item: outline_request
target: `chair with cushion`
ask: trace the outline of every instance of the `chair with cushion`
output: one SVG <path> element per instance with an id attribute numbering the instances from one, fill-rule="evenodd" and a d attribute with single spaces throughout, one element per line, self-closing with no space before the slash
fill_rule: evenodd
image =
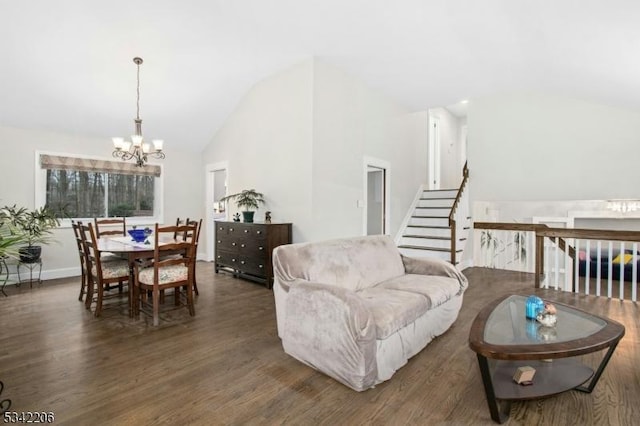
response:
<path id="1" fill-rule="evenodd" d="M 83 242 L 85 257 L 85 263 L 88 274 L 88 278 L 87 297 L 85 303 L 88 310 L 95 299 L 96 305 L 95 316 L 100 316 L 103 308 L 103 302 L 106 296 L 110 296 L 112 288 L 111 284 L 116 283 L 120 283 L 118 295 L 122 295 L 122 284 L 129 280 L 130 272 L 128 261 L 123 259 L 105 261 L 101 258 L 97 243 L 97 237 L 91 223 L 87 225 L 79 225 L 80 235 Z"/>
<path id="2" fill-rule="evenodd" d="M 151 292 L 151 308 L 154 326 L 159 325 L 160 301 L 160 295 L 162 291 L 173 288 L 175 292 L 175 301 L 176 305 L 182 304 L 179 291 L 180 287 L 184 287 L 186 292 L 186 305 L 191 316 L 195 315 L 193 292 L 195 252 L 195 237 L 189 240 L 173 239 L 173 234 L 181 235 L 185 233 L 196 235 L 197 231 L 197 225 L 186 225 L 161 227 L 156 223 L 154 235 L 155 243 L 153 261 L 135 265 L 135 278 L 133 296 L 134 315 L 138 318 L 142 303 L 147 305 L 146 297 L 147 293 Z M 180 256 L 172 256 L 172 254 L 180 254 Z"/>
<path id="3" fill-rule="evenodd" d="M 192 226 L 196 226 L 196 231 L 192 234 L 185 232 L 183 235 L 183 239 L 186 240 L 193 238 L 195 243 L 194 260 L 192 267 L 193 267 L 193 287 L 195 295 L 199 295 L 197 284 L 196 275 L 196 261 L 198 246 L 200 231 L 201 231 L 202 219 L 199 220 L 199 221 L 187 219 L 185 223 Z"/>
<path id="4" fill-rule="evenodd" d="M 118 236 L 126 236 L 126 217 L 121 217 L 119 218 L 108 218 L 102 219 L 94 218 L 95 233 L 98 238 L 111 235 Z"/>
<path id="5" fill-rule="evenodd" d="M 79 256 L 81 271 L 81 287 L 79 296 L 78 300 L 82 301 L 86 291 L 87 287 L 87 270 L 85 260 L 85 255 L 84 246 L 80 232 L 80 227 L 83 223 L 72 220 L 72 227 L 76 241 Z"/>

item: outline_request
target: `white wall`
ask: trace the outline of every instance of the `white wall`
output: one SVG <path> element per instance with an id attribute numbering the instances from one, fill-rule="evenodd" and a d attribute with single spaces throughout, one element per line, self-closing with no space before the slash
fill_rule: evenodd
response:
<path id="1" fill-rule="evenodd" d="M 368 156 L 391 162 L 391 235 L 396 232 L 419 186 L 426 179 L 426 113 L 412 114 L 345 73 L 316 59 L 309 59 L 269 77 L 258 83 L 248 92 L 205 150 L 203 157 L 204 164 L 229 161 L 229 194 L 253 187 L 264 194 L 267 202 L 255 215 L 261 221 L 265 210 L 271 210 L 273 222 L 293 222 L 293 242 L 309 241 L 363 234 L 363 207 L 358 207 L 358 201 L 365 200 L 366 189 L 363 177 L 363 157 Z"/>
<path id="2" fill-rule="evenodd" d="M 203 164 L 209 164 L 227 161 L 229 165 L 228 182 L 228 194 L 251 188 L 264 193 L 266 202 L 256 213 L 254 221 L 264 221 L 264 211 L 272 211 L 272 222 L 293 222 L 293 241 L 303 241 L 308 239 L 307 232 L 313 226 L 311 215 L 311 154 L 312 122 L 311 118 L 313 62 L 308 60 L 267 78 L 257 84 L 246 94 L 204 151 Z M 236 205 L 229 203 L 229 218 L 237 211 Z M 212 238 L 212 230 L 207 230 L 204 237 Z"/>
<path id="3" fill-rule="evenodd" d="M 0 158 L 0 205 L 18 205 L 33 208 L 35 201 L 34 185 L 35 177 L 35 151 L 46 151 L 102 157 L 109 159 L 112 151 L 112 143 L 109 138 L 104 139 L 29 129 L 22 129 L 0 126 L 0 144 L 3 148 L 3 154 Z M 199 158 L 196 154 L 178 151 L 179 142 L 165 142 L 166 159 L 162 161 L 164 177 L 164 218 L 166 222 L 174 222 L 176 217 L 202 217 L 202 187 Z M 54 231 L 58 243 L 43 248 L 43 279 L 79 275 L 79 262 L 75 241 L 71 228 L 60 228 Z"/>
<path id="4" fill-rule="evenodd" d="M 440 118 L 440 189 L 456 189 L 460 186 L 462 179 L 462 169 L 460 149 L 460 139 L 461 127 L 466 121 L 460 119 L 444 108 L 433 108 L 428 111 L 429 116 Z"/>
<path id="5" fill-rule="evenodd" d="M 587 200 L 638 197 L 637 183 L 640 179 L 638 160 L 640 156 L 640 111 L 612 107 L 566 98 L 536 94 L 513 94 L 476 99 L 469 104 L 468 121 L 468 157 L 472 178 L 470 183 L 472 200 Z"/>
<path id="6" fill-rule="evenodd" d="M 378 92 L 334 66 L 320 60 L 315 60 L 314 77 L 313 120 L 313 227 L 309 233 L 311 241 L 363 234 L 363 207 L 358 207 L 358 201 L 366 199 L 363 175 L 363 157 L 368 156 L 391 163 L 387 176 L 390 181 L 390 225 L 389 234 L 395 235 L 420 185 L 426 181 L 427 135 L 427 123 L 426 114 L 413 114 Z"/>

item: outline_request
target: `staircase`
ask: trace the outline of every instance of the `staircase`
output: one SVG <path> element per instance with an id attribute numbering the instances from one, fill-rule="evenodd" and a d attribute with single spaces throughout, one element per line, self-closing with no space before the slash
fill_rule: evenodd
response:
<path id="1" fill-rule="evenodd" d="M 437 257 L 451 262 L 458 266 L 470 231 L 471 223 L 467 193 L 465 188 L 468 177 L 468 171 L 465 164 L 463 181 L 459 189 L 439 190 L 426 190 L 424 186 L 420 188 L 399 235 L 396 240 L 401 254 L 411 257 Z"/>

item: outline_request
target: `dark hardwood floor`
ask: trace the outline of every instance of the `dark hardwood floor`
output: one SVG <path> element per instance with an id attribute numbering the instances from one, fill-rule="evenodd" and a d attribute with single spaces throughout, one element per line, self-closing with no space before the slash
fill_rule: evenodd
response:
<path id="1" fill-rule="evenodd" d="M 277 336 L 272 292 L 259 285 L 213 272 L 213 264 L 198 263 L 198 283 L 200 294 L 196 303 L 196 317 L 190 317 L 185 309 L 165 315 L 159 327 L 153 327 L 148 317 L 130 321 L 123 300 L 106 308 L 102 317 L 97 319 L 78 302 L 79 278 L 50 281 L 35 287 L 8 288 L 9 297 L 0 296 L 0 378 L 5 386 L 0 399 L 12 399 L 12 411 L 54 411 L 57 424 L 99 425 L 146 424 L 270 424 L 491 425 L 476 359 L 467 342 L 471 323 L 483 305 L 501 295 L 533 288 L 532 275 L 473 267 L 465 271 L 471 282 L 458 320 L 448 332 L 433 341 L 386 382 L 360 394 L 285 355 Z M 638 304 L 563 293 L 557 299 L 615 319 L 626 326 L 626 334 L 592 394 L 569 392 L 545 399 L 514 403 L 508 425 L 631 425 L 640 423 L 640 349 L 638 343 Z M 597 364 L 594 354 L 585 360 Z"/>

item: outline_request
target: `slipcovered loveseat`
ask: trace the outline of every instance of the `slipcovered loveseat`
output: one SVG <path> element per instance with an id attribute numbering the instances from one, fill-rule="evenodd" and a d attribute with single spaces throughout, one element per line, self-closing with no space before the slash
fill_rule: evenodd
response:
<path id="1" fill-rule="evenodd" d="M 279 246 L 273 251 L 274 289 L 278 332 L 285 352 L 302 362 L 324 373 L 357 391 L 365 390 L 388 379 L 413 356 L 423 349 L 433 338 L 445 332 L 457 318 L 468 281 L 452 264 L 436 259 L 418 259 L 402 257 L 390 236 L 368 236 L 318 242 Z"/>

